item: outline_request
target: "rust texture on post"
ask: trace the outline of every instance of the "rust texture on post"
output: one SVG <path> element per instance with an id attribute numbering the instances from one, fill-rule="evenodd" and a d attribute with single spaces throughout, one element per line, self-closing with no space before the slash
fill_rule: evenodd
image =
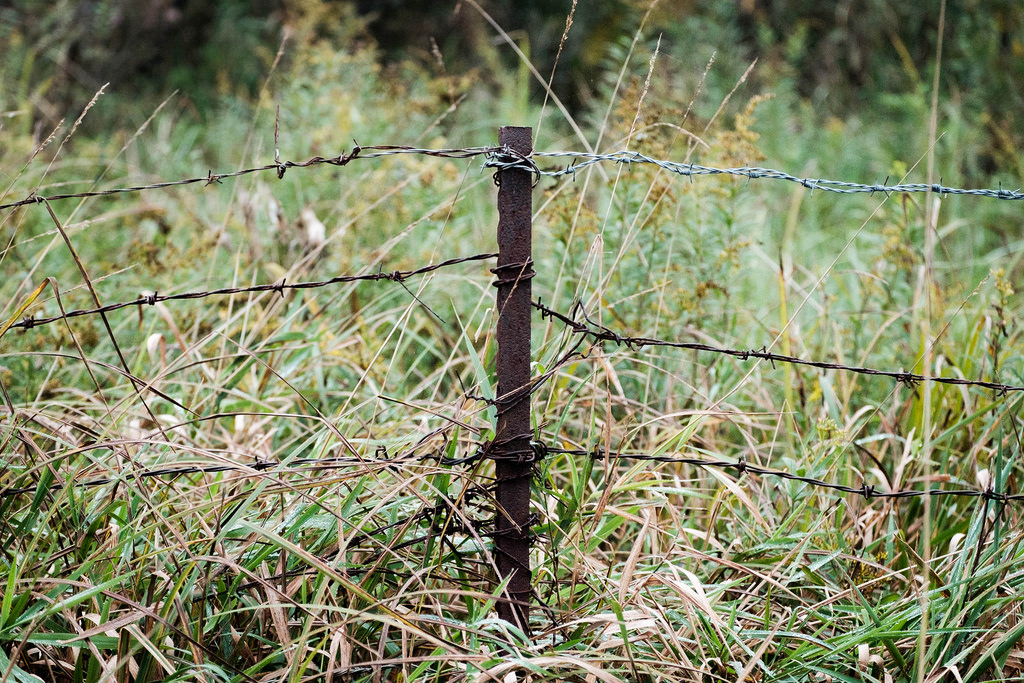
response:
<path id="1" fill-rule="evenodd" d="M 497 293 L 497 417 L 496 434 L 490 451 L 495 463 L 496 483 L 495 556 L 500 581 L 510 576 L 506 591 L 497 604 L 499 617 L 528 633 L 531 593 L 530 542 L 530 505 L 533 463 L 529 384 L 531 356 L 531 279 L 534 275 L 532 257 L 532 173 L 527 170 L 509 168 L 498 171 L 498 222 L 497 237 L 499 252 L 495 269 Z M 501 127 L 498 143 L 515 155 L 529 156 L 532 152 L 532 127 Z"/>

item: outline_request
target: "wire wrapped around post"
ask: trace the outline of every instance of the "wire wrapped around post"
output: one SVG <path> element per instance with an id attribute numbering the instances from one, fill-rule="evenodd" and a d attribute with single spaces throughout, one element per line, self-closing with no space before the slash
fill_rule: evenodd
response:
<path id="1" fill-rule="evenodd" d="M 488 456 L 495 460 L 496 500 L 494 547 L 499 580 L 508 582 L 497 604 L 498 616 L 528 634 L 532 590 L 530 559 L 530 504 L 534 455 L 531 444 L 530 392 L 522 390 L 530 381 L 531 347 L 531 279 L 534 275 L 532 255 L 532 173 L 524 168 L 507 167 L 497 171 L 499 221 L 497 231 L 498 253 L 494 284 L 497 288 L 497 414 L 496 435 Z M 527 158 L 532 152 L 532 127 L 501 127 L 498 142 L 510 157 Z"/>

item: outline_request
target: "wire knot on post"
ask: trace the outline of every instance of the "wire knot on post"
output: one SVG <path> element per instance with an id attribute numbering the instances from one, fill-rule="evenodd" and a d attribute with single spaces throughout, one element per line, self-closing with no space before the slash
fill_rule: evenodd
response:
<path id="1" fill-rule="evenodd" d="M 522 281 L 534 278 L 536 274 L 533 269 L 533 262 L 532 258 L 524 262 L 506 264 L 497 266 L 491 269 L 491 272 L 497 276 L 496 280 L 492 282 L 492 286 L 499 287 L 510 284 L 514 285 Z"/>
<path id="2" fill-rule="evenodd" d="M 523 154 L 505 145 L 498 152 L 489 153 L 483 167 L 497 169 L 493 177 L 494 183 L 499 188 L 501 184 L 500 176 L 503 171 L 512 169 L 528 171 L 535 176 L 531 186 L 535 188 L 540 181 L 543 173 L 532 158 L 531 154 Z"/>
<path id="3" fill-rule="evenodd" d="M 536 442 L 530 441 L 526 446 L 514 447 L 517 441 L 531 438 L 533 434 L 526 433 L 507 438 L 495 439 L 485 442 L 478 452 L 479 457 L 495 461 L 500 461 L 521 464 L 528 464 L 536 462 L 539 458 L 538 454 L 540 450 Z"/>

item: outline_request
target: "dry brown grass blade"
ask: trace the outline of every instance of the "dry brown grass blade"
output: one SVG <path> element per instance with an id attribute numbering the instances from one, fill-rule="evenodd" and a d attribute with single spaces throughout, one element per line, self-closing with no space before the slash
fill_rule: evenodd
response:
<path id="1" fill-rule="evenodd" d="M 270 613 L 274 631 L 277 636 L 277 641 L 280 645 L 286 659 L 288 668 L 293 668 L 295 661 L 295 654 L 290 635 L 287 615 L 281 604 L 275 600 L 271 592 L 279 593 L 280 589 L 271 586 L 270 581 L 272 574 L 265 562 L 261 566 L 261 572 L 266 583 L 265 593 L 266 601 L 265 607 Z"/>
<path id="2" fill-rule="evenodd" d="M 633 547 L 623 568 L 619 583 L 619 603 L 620 607 L 627 605 L 633 575 L 644 548 L 644 540 L 651 527 L 653 516 L 649 508 L 644 508 L 641 512 L 643 523 L 633 543 Z"/>
<path id="3" fill-rule="evenodd" d="M 96 636 L 101 635 L 108 631 L 116 631 L 148 616 L 146 613 L 139 611 L 129 611 L 123 615 L 113 618 L 94 627 L 77 634 L 74 636 L 59 642 L 62 645 L 68 645 L 74 642 L 87 640 Z"/>
<path id="4" fill-rule="evenodd" d="M 335 675 L 340 676 L 350 668 L 352 663 L 352 648 L 346 628 L 341 625 L 333 626 L 334 631 L 331 637 L 328 652 L 328 664 L 326 672 L 326 681 L 334 680 Z"/>

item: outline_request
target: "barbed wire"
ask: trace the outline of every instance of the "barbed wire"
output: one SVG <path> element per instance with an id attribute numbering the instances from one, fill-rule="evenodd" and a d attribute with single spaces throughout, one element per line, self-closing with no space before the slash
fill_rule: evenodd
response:
<path id="1" fill-rule="evenodd" d="M 944 497 L 971 497 L 1002 502 L 1024 502 L 1024 494 L 997 493 L 991 486 L 985 489 L 953 489 L 879 490 L 875 485 L 849 486 L 752 464 L 743 459 L 721 460 L 660 454 L 625 452 L 608 452 L 603 449 L 588 450 L 553 447 L 534 441 L 530 444 L 536 455 L 535 463 L 555 454 L 598 459 L 650 461 L 735 471 L 740 475 L 746 473 L 798 482 L 847 494 L 859 495 L 868 500 L 875 498 L 901 499 L 927 496 Z M 101 486 L 123 481 L 236 471 L 247 472 L 265 472 L 286 466 L 291 469 L 309 471 L 358 467 L 376 467 L 389 468 L 413 463 L 435 461 L 438 466 L 448 467 L 474 463 L 486 457 L 492 442 L 486 442 L 478 445 L 474 453 L 460 458 L 444 457 L 441 449 L 419 454 L 410 452 L 389 457 L 387 448 L 382 446 L 377 449 L 374 457 L 362 458 L 345 457 L 301 458 L 286 461 L 257 459 L 250 463 L 162 468 L 125 473 L 117 477 L 104 477 L 75 481 L 71 485 L 85 488 Z M 0 499 L 37 491 L 37 484 L 32 486 L 0 488 Z M 62 490 L 68 486 L 64 482 L 47 486 L 50 491 Z"/>
<path id="2" fill-rule="evenodd" d="M 690 178 L 709 175 L 724 175 L 754 179 L 782 180 L 795 183 L 809 189 L 842 194 L 867 193 L 920 193 L 931 192 L 943 195 L 965 195 L 1010 200 L 1024 200 L 1022 190 L 958 188 L 936 183 L 904 183 L 889 185 L 888 178 L 882 183 L 868 184 L 819 178 L 802 178 L 780 170 L 749 166 L 721 168 L 654 158 L 639 152 L 625 150 L 607 153 L 577 152 L 570 151 L 534 152 L 527 156 L 515 153 L 506 148 L 492 146 L 433 149 L 399 145 L 378 145 L 360 146 L 357 141 L 352 151 L 332 157 L 315 156 L 305 161 L 281 161 L 231 172 L 215 173 L 211 170 L 204 176 L 133 186 L 44 196 L 33 193 L 21 200 L 0 204 L 0 211 L 31 204 L 69 199 L 97 197 L 167 188 L 202 183 L 207 186 L 230 178 L 274 170 L 280 180 L 288 169 L 322 165 L 345 166 L 351 162 L 404 154 L 424 155 L 440 158 L 465 159 L 480 156 L 486 157 L 482 167 L 499 170 L 516 169 L 531 171 L 539 179 L 543 177 L 557 178 L 572 175 L 587 167 L 604 162 L 626 165 L 641 164 L 654 165 L 675 174 Z M 574 161 L 561 168 L 540 169 L 536 159 L 570 158 Z"/>
<path id="3" fill-rule="evenodd" d="M 933 488 L 917 490 L 898 490 L 892 491 L 880 490 L 873 485 L 865 484 L 859 487 L 854 487 L 835 483 L 751 464 L 742 459 L 733 461 L 725 460 L 710 460 L 701 458 L 622 452 L 610 453 L 600 449 L 590 451 L 581 449 L 549 448 L 538 446 L 545 454 L 565 454 L 577 457 L 585 457 L 614 460 L 618 459 L 641 460 L 683 464 L 706 468 L 714 468 L 726 470 L 735 470 L 740 474 L 749 473 L 799 482 L 848 494 L 860 495 L 867 500 L 874 498 L 884 498 L 897 499 L 929 496 L 940 497 L 971 497 L 1002 502 L 1015 502 L 1024 501 L 1024 494 L 1014 494 L 998 493 L 991 487 L 982 490 L 970 489 L 947 489 Z"/>
<path id="4" fill-rule="evenodd" d="M 250 463 L 227 464 L 204 466 L 179 466 L 128 472 L 116 477 L 101 477 L 71 482 L 72 487 L 96 487 L 126 480 L 137 480 L 160 477 L 176 477 L 193 474 L 217 473 L 231 471 L 251 471 L 264 472 L 285 466 L 299 470 L 317 470 L 356 467 L 374 467 L 393 468 L 399 465 L 433 461 L 440 467 L 466 466 L 473 465 L 482 460 L 497 460 L 501 458 L 494 453 L 494 448 L 502 440 L 490 440 L 479 443 L 464 456 L 452 457 L 443 455 L 447 448 L 448 436 L 440 428 L 424 435 L 404 453 L 391 456 L 387 447 L 382 445 L 376 448 L 372 457 L 344 457 L 298 458 L 287 460 L 261 460 L 257 458 Z M 34 486 L 0 488 L 0 499 L 36 491 L 38 487 L 37 482 Z M 446 441 L 443 446 L 424 453 L 417 452 L 428 442 L 439 435 Z M 56 483 L 47 488 L 52 491 L 68 488 L 66 483 Z M 123 442 L 107 442 L 106 446 L 123 445 Z M 476 397 L 466 396 L 475 400 L 487 401 Z"/>
<path id="5" fill-rule="evenodd" d="M 403 154 L 414 154 L 443 158 L 464 159 L 482 155 L 496 154 L 502 151 L 500 147 L 485 147 L 428 149 L 397 145 L 381 145 L 361 146 L 356 142 L 351 152 L 331 157 L 315 156 L 303 162 L 289 161 L 278 161 L 274 163 L 230 172 L 218 173 L 211 171 L 205 176 L 127 187 L 43 196 L 34 193 L 23 199 L 13 202 L 0 204 L 0 210 L 32 204 L 69 199 L 98 197 L 160 189 L 202 183 L 206 186 L 218 183 L 225 179 L 274 170 L 280 180 L 289 168 L 303 168 L 320 165 L 344 166 L 357 159 L 363 160 Z"/>
<path id="6" fill-rule="evenodd" d="M 978 189 L 950 187 L 937 183 L 905 183 L 888 185 L 888 178 L 881 184 L 868 184 L 819 178 L 801 178 L 783 171 L 759 167 L 748 166 L 729 168 L 722 168 L 657 159 L 634 151 L 620 151 L 602 154 L 586 152 L 534 152 L 529 158 L 514 154 L 509 150 L 488 152 L 484 167 L 500 169 L 512 168 L 529 171 L 537 176 L 555 178 L 572 175 L 589 166 L 603 162 L 612 162 L 630 167 L 634 164 L 649 164 L 691 179 L 696 176 L 723 175 L 746 178 L 750 180 L 762 179 L 781 180 L 795 183 L 809 189 L 842 194 L 867 193 L 935 193 L 941 195 L 964 195 L 986 197 L 1007 200 L 1024 200 L 1024 192 L 1002 189 Z M 543 170 L 535 163 L 538 158 L 572 158 L 573 162 L 561 168 Z"/>
<path id="7" fill-rule="evenodd" d="M 576 302 L 568 315 L 557 311 L 538 301 L 531 304 L 542 313 L 542 318 L 556 318 L 576 334 L 588 336 L 598 342 L 606 341 L 636 349 L 647 346 L 666 347 L 707 352 L 732 356 L 744 361 L 754 358 L 771 362 L 807 366 L 821 369 L 841 371 L 864 375 L 888 377 L 902 384 L 913 385 L 924 382 L 961 386 L 970 386 L 989 389 L 1001 395 L 1024 392 L 1024 386 L 1004 384 L 995 382 L 949 377 L 929 376 L 903 371 L 890 371 L 858 366 L 852 366 L 834 362 L 811 360 L 769 352 L 764 346 L 759 350 L 744 350 L 713 346 L 701 343 L 672 341 L 646 337 L 625 336 L 588 319 L 580 301 Z M 580 311 L 586 322 L 575 320 L 573 311 Z"/>
<path id="8" fill-rule="evenodd" d="M 379 271 L 371 274 L 355 275 L 343 275 L 319 281 L 289 283 L 284 279 L 276 283 L 188 292 L 169 295 L 160 295 L 156 292 L 142 295 L 136 299 L 106 305 L 97 308 L 72 310 L 63 315 L 44 318 L 27 318 L 10 326 L 14 328 L 29 329 L 70 318 L 105 313 L 133 306 L 149 306 L 169 301 L 200 299 L 213 296 L 268 292 L 278 292 L 283 296 L 285 290 L 313 289 L 341 283 L 361 281 L 380 281 L 384 280 L 401 283 L 409 278 L 466 262 L 488 260 L 496 257 L 497 253 L 485 253 L 450 259 L 434 264 L 407 271 L 398 270 L 389 272 Z"/>
<path id="9" fill-rule="evenodd" d="M 124 473 L 116 477 L 100 477 L 71 482 L 72 486 L 90 488 L 130 480 L 138 480 L 162 477 L 176 477 L 194 474 L 204 474 L 234 471 L 249 472 L 265 472 L 283 467 L 305 471 L 312 471 L 358 467 L 376 467 L 389 468 L 413 463 L 434 461 L 439 466 L 447 467 L 476 461 L 482 457 L 484 446 L 479 447 L 476 453 L 460 458 L 444 457 L 440 448 L 426 453 L 416 453 L 414 449 L 408 452 L 392 456 L 386 447 L 380 446 L 375 451 L 373 457 L 344 457 L 300 458 L 288 460 L 254 460 L 250 463 L 228 464 L 205 466 L 185 466 L 161 468 Z M 0 488 L 0 499 L 36 491 L 38 487 L 38 483 L 32 486 Z M 58 483 L 48 486 L 46 490 L 55 491 L 67 488 L 68 484 Z"/>

